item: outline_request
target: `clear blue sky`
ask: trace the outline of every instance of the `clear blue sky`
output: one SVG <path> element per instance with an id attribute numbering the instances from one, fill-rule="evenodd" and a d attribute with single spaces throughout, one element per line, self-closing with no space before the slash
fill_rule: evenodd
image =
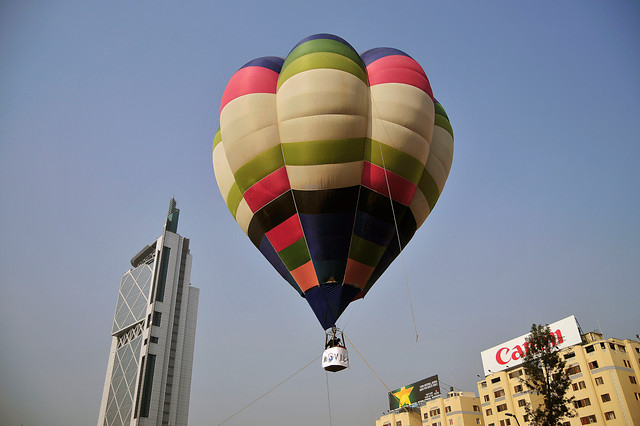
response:
<path id="1" fill-rule="evenodd" d="M 640 332 L 640 166 L 640 3 L 632 1 L 455 2 L 269 2 L 240 0 L 221 2 L 1 2 L 0 7 L 0 285 L 0 423 L 8 425 L 84 425 L 96 423 L 110 344 L 110 330 L 120 278 L 139 249 L 159 236 L 170 198 L 175 195 L 181 212 L 179 232 L 192 239 L 192 284 L 201 289 L 189 424 L 215 425 L 316 357 L 322 350 L 323 332 L 307 305 L 269 266 L 229 215 L 215 184 L 211 162 L 211 147 L 224 86 L 236 69 L 255 56 L 284 56 L 302 37 L 319 32 L 337 33 L 360 51 L 385 45 L 405 50 L 424 66 L 436 96 L 447 110 L 456 136 L 452 173 L 436 209 L 403 254 L 420 338 L 416 344 L 401 261 L 390 268 L 363 302 L 349 308 L 341 321 L 350 339 L 391 389 L 437 373 L 445 384 L 475 392 L 481 351 L 527 332 L 532 322 L 548 324 L 575 313 L 584 330 L 602 329 L 608 337 L 629 338 Z M 387 406 L 386 390 L 353 349 L 350 370 L 329 376 L 329 391 L 319 361 L 229 421 L 228 425 L 269 424 L 274 416 L 289 412 L 285 425 L 371 425 Z"/>

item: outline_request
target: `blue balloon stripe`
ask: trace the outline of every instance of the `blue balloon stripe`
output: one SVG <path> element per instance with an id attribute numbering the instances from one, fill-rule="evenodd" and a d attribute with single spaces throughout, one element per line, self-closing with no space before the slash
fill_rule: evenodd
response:
<path id="1" fill-rule="evenodd" d="M 253 66 L 257 66 L 269 69 L 279 74 L 281 70 L 282 66 L 284 62 L 284 58 L 277 57 L 274 56 L 264 57 L 254 59 L 248 62 L 239 69 Z"/>
<path id="2" fill-rule="evenodd" d="M 399 49 L 384 47 L 380 47 L 365 51 L 360 55 L 362 59 L 366 66 L 370 65 L 370 64 L 379 59 L 387 56 L 398 55 L 406 56 L 410 58 L 412 57 Z"/>

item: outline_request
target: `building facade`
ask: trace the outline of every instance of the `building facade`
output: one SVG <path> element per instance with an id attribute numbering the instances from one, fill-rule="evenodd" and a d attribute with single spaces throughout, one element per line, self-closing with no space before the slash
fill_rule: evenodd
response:
<path id="1" fill-rule="evenodd" d="M 132 268 L 122 276 L 111 333 L 112 340 L 98 422 L 99 426 L 140 425 L 187 425 L 189 405 L 199 289 L 190 285 L 190 277 L 192 257 L 189 250 L 189 240 L 177 234 L 179 211 L 172 197 L 163 233 L 157 240 L 144 248 L 131 259 Z"/>
<path id="2" fill-rule="evenodd" d="M 472 392 L 464 392 L 451 390 L 445 397 L 440 396 L 409 406 L 405 406 L 387 413 L 379 418 L 376 422 L 376 426 L 465 426 L 480 425 L 484 426 L 484 422 L 479 398 Z"/>
<path id="3" fill-rule="evenodd" d="M 484 425 L 480 401 L 474 392 L 452 391 L 447 394 L 446 398 L 439 397 L 428 401 L 421 408 L 421 412 L 422 424 L 426 426 L 461 426 Z"/>
<path id="4" fill-rule="evenodd" d="M 561 425 L 566 426 L 591 424 L 616 425 L 640 425 L 640 343 L 634 340 L 606 339 L 599 333 L 592 332 L 582 335 L 582 343 L 566 347 L 559 352 L 564 359 L 572 383 L 567 395 L 575 397 L 573 406 L 575 417 L 565 419 Z M 526 403 L 531 403 L 534 407 L 541 403 L 541 397 L 527 390 L 522 382 L 523 370 L 520 365 L 490 374 L 477 384 L 486 426 L 508 426 L 517 424 L 513 416 L 518 419 L 521 426 L 528 422 L 525 411 Z"/>

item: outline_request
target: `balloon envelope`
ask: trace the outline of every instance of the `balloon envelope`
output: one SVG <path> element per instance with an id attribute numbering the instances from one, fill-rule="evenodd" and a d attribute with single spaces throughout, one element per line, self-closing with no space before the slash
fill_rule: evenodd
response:
<path id="1" fill-rule="evenodd" d="M 450 170 L 453 154 L 453 134 L 446 112 L 435 99 L 428 79 L 422 67 L 406 53 L 392 48 L 374 48 L 359 55 L 345 40 L 331 34 L 319 34 L 305 38 L 294 47 L 286 58 L 264 57 L 250 61 L 232 76 L 222 97 L 219 128 L 214 139 L 213 152 L 214 171 L 219 188 L 232 215 L 257 248 L 286 281 L 307 300 L 323 328 L 330 328 L 351 301 L 364 296 L 405 246 L 425 220 L 439 198 Z"/>

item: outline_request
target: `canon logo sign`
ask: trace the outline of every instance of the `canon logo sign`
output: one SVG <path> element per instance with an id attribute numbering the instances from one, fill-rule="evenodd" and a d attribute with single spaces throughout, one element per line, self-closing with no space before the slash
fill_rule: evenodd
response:
<path id="1" fill-rule="evenodd" d="M 485 376 L 500 371 L 513 367 L 522 363 L 522 359 L 527 351 L 526 337 L 530 334 L 526 334 L 484 351 L 481 354 Z M 576 344 L 581 343 L 581 337 L 578 329 L 577 322 L 574 316 L 569 317 L 549 325 L 556 340 L 556 345 L 561 349 Z"/>

